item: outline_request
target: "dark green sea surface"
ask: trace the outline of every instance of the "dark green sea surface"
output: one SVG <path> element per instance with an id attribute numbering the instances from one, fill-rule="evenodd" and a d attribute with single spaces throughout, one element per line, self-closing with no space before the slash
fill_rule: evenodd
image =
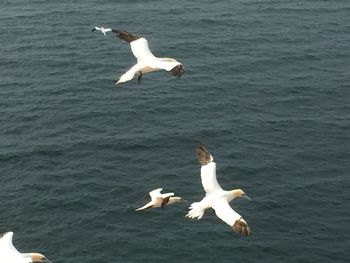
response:
<path id="1" fill-rule="evenodd" d="M 319 0 L 294 1 L 258 0 L 212 1 L 208 0 L 180 1 L 161 0 L 155 1 L 83 1 L 3 0 L 0 5 L 0 232 L 13 230 L 15 246 L 21 251 L 40 251 L 55 263 L 130 262 L 285 262 L 349 262 L 350 254 L 350 5 L 348 0 L 325 1 Z M 201 221 L 191 221 L 185 217 L 189 204 L 204 197 L 195 150 L 197 141 L 203 142 L 216 159 L 218 180 L 224 189 L 243 188 L 253 201 L 239 200 L 231 202 L 232 207 L 243 216 L 252 228 L 253 235 L 247 238 L 237 235 L 209 210 Z M 140 86 L 135 79 L 117 88 L 113 82 L 135 62 L 128 45 L 110 34 L 105 37 L 91 28 L 99 25 L 141 34 L 147 38 L 154 55 L 176 58 L 184 64 L 186 72 L 179 81 L 165 71 L 145 75 Z M 133 210 L 148 201 L 148 192 L 159 187 L 176 193 L 189 201 L 166 208 L 137 213 Z"/>

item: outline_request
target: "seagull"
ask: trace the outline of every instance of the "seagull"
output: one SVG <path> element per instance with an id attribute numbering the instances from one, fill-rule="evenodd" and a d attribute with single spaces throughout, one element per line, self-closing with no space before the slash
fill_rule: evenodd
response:
<path id="1" fill-rule="evenodd" d="M 51 263 L 51 261 L 49 260 L 43 255 L 39 253 L 20 253 L 14 246 L 12 241 L 13 237 L 13 232 L 7 232 L 0 236 L 0 262 L 3 263 Z"/>
<path id="2" fill-rule="evenodd" d="M 117 84 L 129 81 L 138 73 L 138 85 L 142 78 L 143 74 L 161 70 L 163 69 L 172 72 L 170 73 L 178 78 L 180 78 L 184 72 L 184 68 L 182 64 L 176 60 L 172 58 L 161 58 L 154 56 L 150 50 L 148 45 L 148 41 L 143 37 L 138 35 L 134 35 L 127 32 L 118 30 L 112 29 L 112 32 L 116 33 L 116 36 L 130 44 L 131 50 L 133 54 L 137 59 L 137 63 L 133 66 L 125 73 L 122 75 L 116 83 Z"/>
<path id="3" fill-rule="evenodd" d="M 199 202 L 195 202 L 191 204 L 190 209 L 186 217 L 194 219 L 194 218 L 201 219 L 203 216 L 206 209 L 211 208 L 213 209 L 218 217 L 232 228 L 234 232 L 247 236 L 251 234 L 252 232 L 245 220 L 235 211 L 230 207 L 229 202 L 236 198 L 241 197 L 251 200 L 244 192 L 243 190 L 239 189 L 228 191 L 223 190 L 219 184 L 216 177 L 216 164 L 214 161 L 213 157 L 202 144 L 199 144 L 196 149 L 198 159 L 201 166 L 201 179 L 202 185 L 207 195 Z"/>
<path id="4" fill-rule="evenodd" d="M 92 30 L 92 32 L 96 30 L 101 31 L 104 35 L 105 37 L 107 32 L 111 32 L 113 30 L 110 28 L 96 27 L 95 26 Z"/>
<path id="5" fill-rule="evenodd" d="M 174 196 L 176 194 L 172 193 L 166 193 L 162 194 L 161 191 L 163 190 L 161 187 L 150 192 L 149 191 L 150 198 L 151 196 L 151 201 L 145 205 L 135 210 L 135 211 L 139 211 L 151 208 L 156 208 L 163 207 L 166 205 L 167 205 L 183 201 L 184 200 L 180 197 Z"/>

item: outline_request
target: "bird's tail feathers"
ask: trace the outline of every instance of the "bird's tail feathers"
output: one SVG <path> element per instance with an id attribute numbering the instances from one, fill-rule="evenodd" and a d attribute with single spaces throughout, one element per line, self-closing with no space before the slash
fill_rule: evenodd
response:
<path id="1" fill-rule="evenodd" d="M 205 208 L 201 206 L 201 203 L 199 202 L 193 202 L 189 208 L 190 209 L 187 214 L 186 217 L 194 219 L 195 218 L 199 219 L 198 220 L 202 218 L 204 214 L 205 210 Z"/>

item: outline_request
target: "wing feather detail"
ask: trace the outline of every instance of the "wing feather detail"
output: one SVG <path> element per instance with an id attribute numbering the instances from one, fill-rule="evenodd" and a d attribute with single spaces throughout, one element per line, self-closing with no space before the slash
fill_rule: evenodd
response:
<path id="1" fill-rule="evenodd" d="M 144 38 L 140 38 L 136 40 L 129 43 L 133 54 L 136 57 L 137 61 L 138 61 L 149 58 L 155 58 L 155 57 L 152 53 L 149 48 L 148 41 Z"/>
<path id="2" fill-rule="evenodd" d="M 199 162 L 202 166 L 207 164 L 212 161 L 214 161 L 213 157 L 210 154 L 205 147 L 201 144 L 199 144 L 196 149 L 197 157 Z"/>
<path id="3" fill-rule="evenodd" d="M 118 30 L 114 29 L 110 30 L 115 33 L 116 33 L 116 36 L 125 41 L 128 43 L 130 43 L 136 40 L 141 38 L 141 36 L 132 34 L 126 31 Z"/>
<path id="4" fill-rule="evenodd" d="M 133 54 L 137 59 L 138 61 L 148 57 L 154 57 L 154 56 L 150 50 L 148 45 L 148 41 L 146 39 L 139 35 L 135 35 L 128 32 L 114 29 L 110 30 L 115 33 L 117 37 L 129 43 Z"/>
<path id="5" fill-rule="evenodd" d="M 211 162 L 201 167 L 201 180 L 204 191 L 208 194 L 209 194 L 222 189 L 217 180 L 216 173 L 216 164 L 215 162 Z"/>
<path id="6" fill-rule="evenodd" d="M 163 190 L 162 188 L 158 188 L 158 189 L 153 190 L 149 192 L 149 194 L 152 200 L 159 197 L 162 197 L 161 191 Z"/>
<path id="7" fill-rule="evenodd" d="M 212 207 L 215 211 L 216 215 L 223 221 L 231 227 L 236 233 L 241 234 L 247 236 L 251 234 L 252 233 L 250 228 L 246 222 L 241 216 L 240 214 L 233 210 L 225 199 L 218 199 L 212 206 Z"/>

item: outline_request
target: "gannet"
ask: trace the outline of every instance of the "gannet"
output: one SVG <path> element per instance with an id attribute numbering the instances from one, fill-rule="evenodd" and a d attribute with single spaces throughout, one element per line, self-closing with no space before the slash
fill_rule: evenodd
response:
<path id="1" fill-rule="evenodd" d="M 150 192 L 149 191 L 150 198 L 151 196 L 151 201 L 145 205 L 135 210 L 135 211 L 139 211 L 151 208 L 156 208 L 163 207 L 166 205 L 167 205 L 183 201 L 184 200 L 180 197 L 174 196 L 176 194 L 172 193 L 166 193 L 162 194 L 161 191 L 163 190 L 161 187 Z"/>
<path id="2" fill-rule="evenodd" d="M 237 233 L 247 236 L 251 234 L 251 229 L 242 217 L 230 207 L 229 202 L 238 197 L 250 199 L 244 192 L 243 190 L 239 189 L 228 191 L 223 190 L 217 181 L 216 172 L 216 164 L 214 161 L 213 157 L 202 144 L 199 144 L 196 149 L 198 159 L 201 166 L 201 180 L 206 196 L 199 202 L 195 202 L 191 204 L 190 209 L 186 217 L 191 218 L 197 218 L 198 220 L 202 218 L 206 209 L 213 208 L 217 216 L 226 223 Z"/>
<path id="3" fill-rule="evenodd" d="M 110 28 L 96 27 L 95 26 L 92 30 L 92 32 L 96 30 L 101 31 L 104 35 L 105 37 L 106 35 L 106 33 L 112 31 L 112 29 Z"/>
<path id="4" fill-rule="evenodd" d="M 12 239 L 13 239 L 13 232 L 7 232 L 0 236 L 0 262 L 3 263 L 51 263 L 51 261 L 49 260 L 43 255 L 39 253 L 21 253 L 14 247 Z"/>
<path id="5" fill-rule="evenodd" d="M 112 32 L 116 33 L 116 36 L 130 44 L 131 50 L 133 54 L 137 59 L 137 63 L 133 66 L 125 73 L 120 77 L 116 84 L 122 83 L 131 80 L 138 73 L 138 84 L 141 81 L 143 74 L 161 70 L 163 69 L 172 72 L 170 73 L 178 78 L 180 78 L 184 72 L 184 68 L 182 64 L 176 60 L 172 58 L 161 58 L 154 56 L 150 50 L 148 45 L 148 41 L 143 37 L 138 35 L 134 35 L 127 32 L 118 30 L 112 29 Z"/>

